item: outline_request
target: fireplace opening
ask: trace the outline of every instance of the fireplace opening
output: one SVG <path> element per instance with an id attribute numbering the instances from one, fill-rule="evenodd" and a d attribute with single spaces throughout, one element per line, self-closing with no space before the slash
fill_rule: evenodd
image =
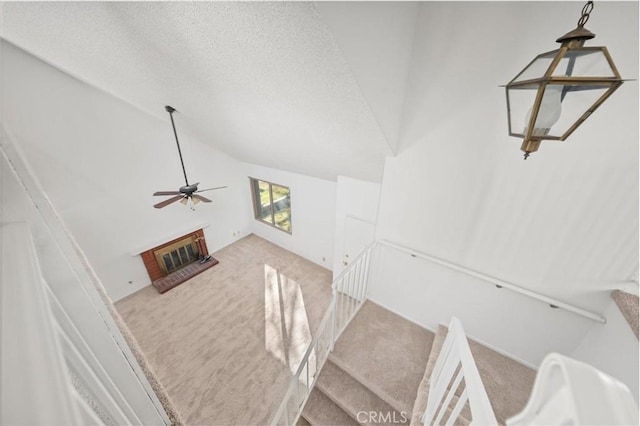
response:
<path id="1" fill-rule="evenodd" d="M 189 236 L 170 245 L 154 251 L 155 258 L 160 268 L 165 275 L 180 269 L 185 266 L 200 259 L 200 254 L 196 242 L 196 238 L 192 236 Z"/>

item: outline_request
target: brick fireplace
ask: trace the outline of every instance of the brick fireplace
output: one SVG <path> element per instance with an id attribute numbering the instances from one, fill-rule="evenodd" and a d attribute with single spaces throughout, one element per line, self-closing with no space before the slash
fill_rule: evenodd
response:
<path id="1" fill-rule="evenodd" d="M 219 262 L 209 255 L 203 230 L 199 229 L 140 253 L 146 269 L 154 287 L 162 294 L 171 289 L 215 265 Z"/>

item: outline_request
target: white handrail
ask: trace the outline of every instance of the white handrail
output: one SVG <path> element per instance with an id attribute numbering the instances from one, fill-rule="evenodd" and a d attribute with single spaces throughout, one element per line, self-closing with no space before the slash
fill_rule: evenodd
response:
<path id="1" fill-rule="evenodd" d="M 368 287 L 370 260 L 375 243 L 368 247 L 359 255 L 350 264 L 333 282 L 332 286 L 333 292 L 331 301 L 314 337 L 308 347 L 294 375 L 282 401 L 270 425 L 296 425 L 298 420 L 314 386 L 315 382 L 335 343 L 364 303 Z"/>
<path id="2" fill-rule="evenodd" d="M 385 240 L 380 240 L 380 244 L 393 248 L 408 254 L 448 268 L 482 280 L 500 287 L 509 289 L 516 292 L 535 299 L 547 304 L 553 308 L 560 308 L 592 320 L 605 324 L 607 319 L 603 316 L 575 306 L 559 300 L 527 289 L 510 282 L 494 277 L 437 257 Z"/>
<path id="3" fill-rule="evenodd" d="M 431 375 L 427 405 L 423 418 L 424 425 L 441 425 L 446 418 L 446 424 L 455 424 L 465 405 L 469 403 L 470 410 L 473 423 L 484 425 L 494 425 L 498 424 L 482 382 L 461 324 L 457 318 L 453 317 L 449 326 L 448 333 Z M 455 396 L 461 385 L 465 386 L 460 391 L 460 396 Z M 451 406 L 455 399 L 457 404 Z"/>

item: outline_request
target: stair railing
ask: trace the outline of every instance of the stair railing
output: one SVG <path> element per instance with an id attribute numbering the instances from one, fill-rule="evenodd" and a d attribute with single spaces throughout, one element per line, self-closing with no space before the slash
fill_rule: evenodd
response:
<path id="1" fill-rule="evenodd" d="M 431 375 L 427 406 L 423 418 L 423 425 L 458 424 L 457 420 L 468 402 L 471 413 L 471 423 L 486 425 L 498 425 L 497 421 L 471 352 L 465 333 L 459 320 L 453 317 L 449 326 L 448 333 Z"/>
<path id="2" fill-rule="evenodd" d="M 339 337 L 360 309 L 366 299 L 368 287 L 372 253 L 376 243 L 373 243 L 354 259 L 351 264 L 332 282 L 332 299 L 316 333 L 308 347 L 293 377 L 282 401 L 271 423 L 272 426 L 279 425 L 289 426 L 297 424 L 299 418 L 322 368 Z"/>

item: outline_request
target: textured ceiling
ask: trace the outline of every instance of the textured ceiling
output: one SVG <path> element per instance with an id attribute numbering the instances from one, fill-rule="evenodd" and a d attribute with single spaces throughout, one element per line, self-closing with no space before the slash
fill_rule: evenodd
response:
<path id="1" fill-rule="evenodd" d="M 203 142 L 211 144 L 244 161 L 330 179 L 340 174 L 368 180 L 381 181 L 385 155 L 392 153 L 396 142 L 387 140 L 385 133 L 394 138 L 400 118 L 404 80 L 409 60 L 410 43 L 398 51 L 392 43 L 381 47 L 378 57 L 384 65 L 376 72 L 388 82 L 378 90 L 375 84 L 368 83 L 369 100 L 383 109 L 376 116 L 384 117 L 383 130 L 343 54 L 343 49 L 354 49 L 348 38 L 341 49 L 324 19 L 331 19 L 331 5 L 322 6 L 328 18 L 323 19 L 315 4 L 304 2 L 253 3 L 226 2 L 54 2 L 50 3 L 4 3 L 2 33 L 4 38 L 79 78 L 133 104 L 144 111 L 167 119 L 163 106 L 171 103 L 179 112 L 176 118 L 180 131 L 190 131 Z M 404 26 L 411 14 L 396 6 L 370 14 L 371 23 L 365 30 L 372 34 L 376 29 L 375 19 L 380 14 L 399 13 L 402 17 L 394 26 Z M 356 59 L 353 66 L 357 70 L 368 65 Z M 392 53 L 391 61 L 383 61 L 385 53 Z M 400 37 L 411 38 L 411 30 Z M 406 11 L 416 7 L 408 3 Z"/>
<path id="2" fill-rule="evenodd" d="M 420 2 L 317 2 L 316 6 L 332 33 L 351 69 L 391 149 L 396 153 L 398 149 L 408 76 L 411 64 L 417 20 L 420 7 Z"/>
<path id="3" fill-rule="evenodd" d="M 498 86 L 508 81 L 537 53 L 554 48 L 553 40 L 571 28 L 580 9 L 574 2 L 548 2 L 543 10 L 534 2 L 512 2 L 336 3 L 153 2 L 149 3 L 13 3 L 0 3 L 3 14 L 2 37 L 68 72 L 168 121 L 162 105 L 171 104 L 181 112 L 176 116 L 179 132 L 188 132 L 244 161 L 329 179 L 339 174 L 372 181 L 381 180 L 385 155 L 396 154 L 388 163 L 379 219 L 380 236 L 515 282 L 531 289 L 598 310 L 608 301 L 608 290 L 638 274 L 638 81 L 629 81 L 564 144 L 545 143 L 529 162 L 520 160 L 519 141 L 506 135 L 504 92 Z M 597 44 L 608 45 L 624 78 L 638 79 L 637 2 L 601 2 L 588 27 L 598 33 Z M 535 31 L 522 31 L 531 20 L 537 22 Z M 403 220 L 397 220 L 398 208 L 404 209 Z"/>

